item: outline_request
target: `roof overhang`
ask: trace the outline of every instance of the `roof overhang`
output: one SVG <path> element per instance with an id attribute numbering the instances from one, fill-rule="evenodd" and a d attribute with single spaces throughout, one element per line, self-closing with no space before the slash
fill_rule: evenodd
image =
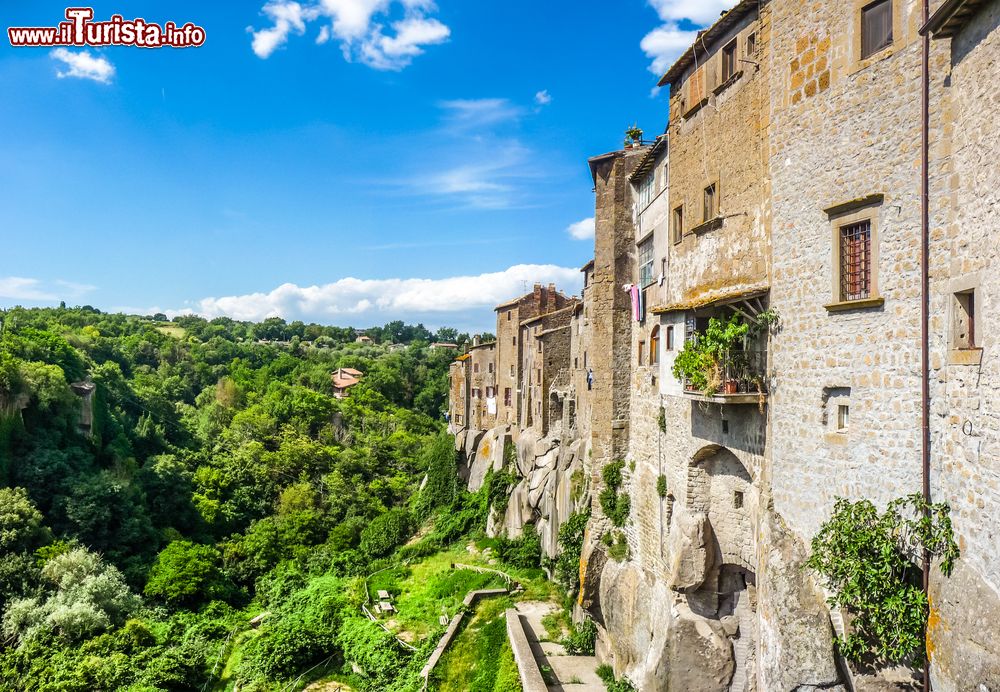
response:
<path id="1" fill-rule="evenodd" d="M 658 82 L 658 86 L 673 85 L 696 60 L 709 52 L 707 45 L 727 32 L 748 14 L 762 4 L 761 0 L 742 0 L 736 6 L 727 12 L 709 28 L 698 33 L 696 40 L 680 57 Z"/>
<path id="2" fill-rule="evenodd" d="M 926 24 L 918 30 L 921 35 L 929 34 L 935 39 L 951 38 L 962 29 L 979 8 L 984 4 L 985 0 L 946 0 L 930 18 Z"/>
<path id="3" fill-rule="evenodd" d="M 644 177 L 653 167 L 660 152 L 666 148 L 667 144 L 667 135 L 664 134 L 657 137 L 654 144 L 644 155 L 635 169 L 628 178 L 631 184 Z"/>
<path id="4" fill-rule="evenodd" d="M 615 150 L 617 151 L 609 152 L 604 154 L 589 158 L 588 163 L 594 184 L 596 185 L 597 169 L 601 164 L 614 160 L 623 154 L 623 150 Z"/>
<path id="5" fill-rule="evenodd" d="M 718 292 L 704 295 L 691 300 L 652 308 L 650 312 L 657 315 L 696 310 L 709 307 L 719 307 L 731 304 L 755 299 L 765 295 L 770 291 L 769 286 L 760 285 L 747 288 L 743 288 L 726 292 Z"/>

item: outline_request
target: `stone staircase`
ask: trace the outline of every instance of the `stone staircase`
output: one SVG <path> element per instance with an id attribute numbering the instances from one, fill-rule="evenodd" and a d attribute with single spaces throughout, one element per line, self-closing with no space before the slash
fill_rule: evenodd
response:
<path id="1" fill-rule="evenodd" d="M 604 684 L 596 674 L 597 660 L 595 656 L 573 656 L 568 654 L 562 645 L 554 642 L 544 641 L 545 629 L 542 625 L 542 618 L 558 609 L 554 604 L 541 602 L 522 602 L 516 604 L 516 610 L 524 628 L 534 658 L 545 679 L 547 692 L 605 692 L 606 688 Z"/>

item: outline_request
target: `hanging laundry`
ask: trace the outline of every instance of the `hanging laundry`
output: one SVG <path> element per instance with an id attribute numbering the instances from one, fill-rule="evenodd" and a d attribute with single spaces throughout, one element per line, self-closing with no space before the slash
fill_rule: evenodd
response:
<path id="1" fill-rule="evenodd" d="M 630 287 L 630 294 L 633 318 L 635 321 L 639 321 L 640 317 L 640 292 L 638 286 L 633 283 Z"/>

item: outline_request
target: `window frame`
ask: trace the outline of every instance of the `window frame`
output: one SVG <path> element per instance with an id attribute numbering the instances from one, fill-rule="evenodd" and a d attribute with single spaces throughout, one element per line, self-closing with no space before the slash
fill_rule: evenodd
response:
<path id="1" fill-rule="evenodd" d="M 641 290 L 655 283 L 655 278 L 653 275 L 654 253 L 653 239 L 652 235 L 637 244 L 638 284 Z"/>
<path id="2" fill-rule="evenodd" d="M 840 282 L 837 296 L 839 301 L 844 303 L 870 299 L 872 295 L 872 225 L 869 218 L 847 224 L 840 224 L 838 230 L 838 255 Z"/>
<path id="3" fill-rule="evenodd" d="M 659 364 L 660 325 L 654 325 L 650 332 L 649 343 L 649 365 L 654 366 Z"/>
<path id="4" fill-rule="evenodd" d="M 827 210 L 830 224 L 831 240 L 831 303 L 825 306 L 830 312 L 867 307 L 877 307 L 884 303 L 880 293 L 880 231 L 879 216 L 885 199 L 880 195 L 875 195 L 860 205 L 853 205 L 842 211 L 843 205 Z M 870 245 L 868 297 L 859 299 L 843 300 L 841 292 L 841 234 L 843 228 L 859 224 L 865 222 L 869 223 L 869 241 Z"/>

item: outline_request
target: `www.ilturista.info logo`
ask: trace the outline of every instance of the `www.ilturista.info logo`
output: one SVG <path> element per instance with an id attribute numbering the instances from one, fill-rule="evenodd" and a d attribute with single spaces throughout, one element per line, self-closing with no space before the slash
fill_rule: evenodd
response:
<path id="1" fill-rule="evenodd" d="M 92 8 L 66 8 L 65 16 L 68 21 L 61 22 L 55 27 L 8 27 L 9 42 L 13 47 L 30 46 L 134 46 L 148 48 L 172 47 L 176 48 L 197 47 L 204 44 L 206 37 L 205 29 L 190 22 L 180 26 L 173 22 L 167 22 L 162 25 L 147 22 L 141 18 L 126 20 L 120 15 L 112 15 L 109 21 L 93 22 L 94 12 Z"/>

